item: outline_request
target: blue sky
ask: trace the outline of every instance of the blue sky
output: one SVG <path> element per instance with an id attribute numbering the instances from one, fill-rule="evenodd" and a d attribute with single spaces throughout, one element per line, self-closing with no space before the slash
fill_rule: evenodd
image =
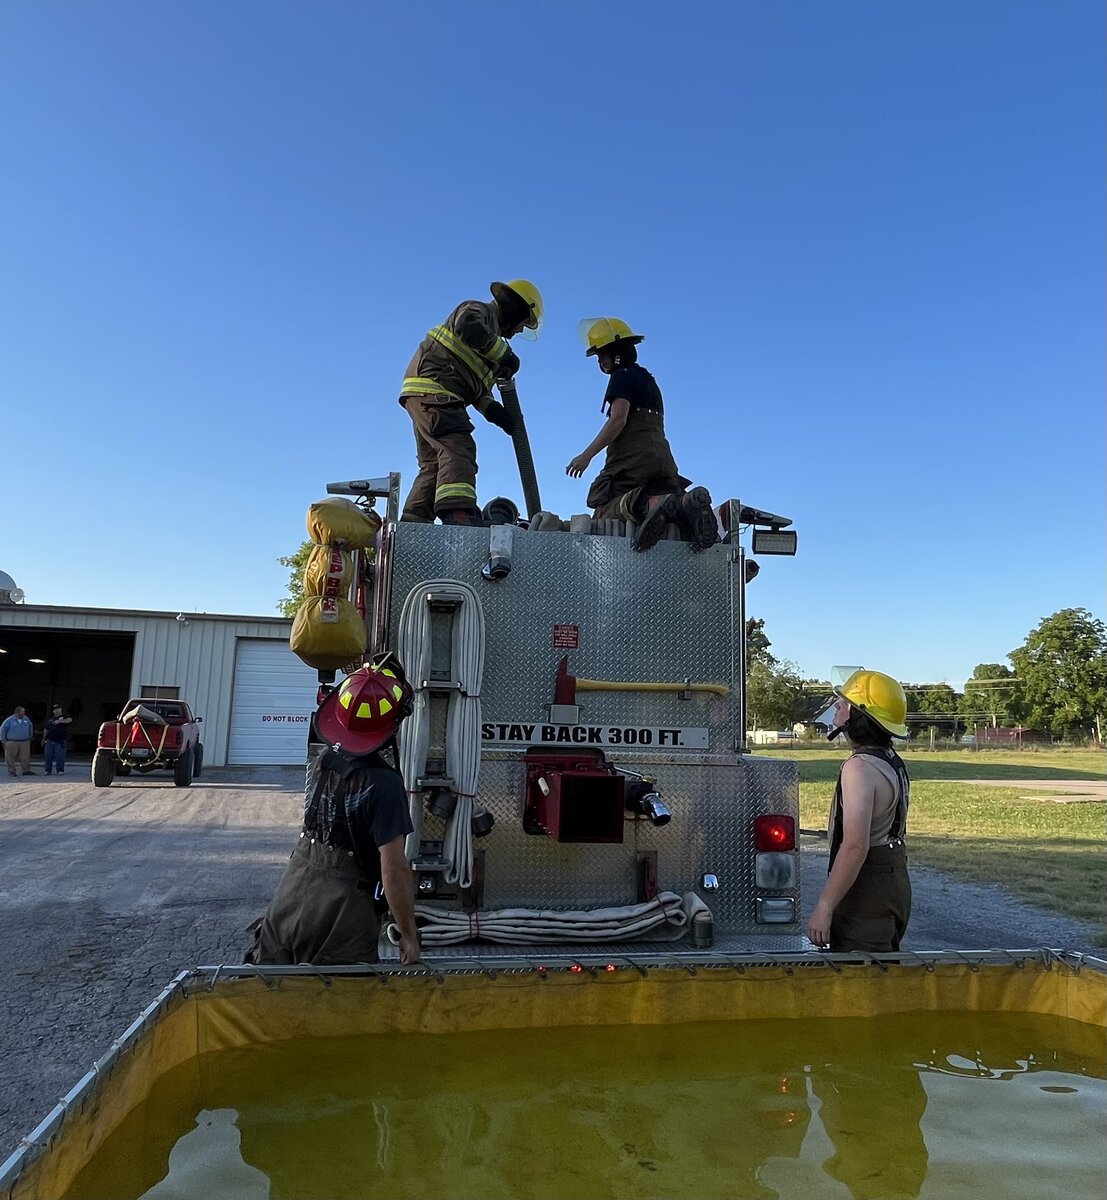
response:
<path id="1" fill-rule="evenodd" d="M 766 560 L 748 598 L 780 655 L 822 678 L 835 662 L 862 662 L 911 680 L 962 681 L 979 661 L 1002 661 L 1042 617 L 1067 606 L 1104 612 L 1104 8 L 1091 0 L 673 4 L 415 4 L 6 0 L 0 11 L 0 397 L 4 507 L 0 562 L 35 603 L 271 613 L 288 574 L 274 562 L 304 538 L 303 512 L 330 479 L 415 470 L 410 423 L 394 398 L 410 354 L 427 327 L 496 278 L 529 276 L 544 290 L 548 320 L 537 344 L 522 344 L 519 382 L 546 508 L 582 512 L 588 480 L 569 481 L 563 467 L 599 429 L 603 380 L 575 335 L 581 316 L 618 315 L 647 335 L 640 355 L 666 394 L 668 432 L 683 472 L 712 490 L 795 518 L 799 556 Z M 520 494 L 509 438 L 477 418 L 481 498 Z"/>

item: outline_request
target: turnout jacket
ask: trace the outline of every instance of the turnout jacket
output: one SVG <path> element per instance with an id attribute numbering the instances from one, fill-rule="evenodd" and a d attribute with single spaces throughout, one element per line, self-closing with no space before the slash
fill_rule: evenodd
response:
<path id="1" fill-rule="evenodd" d="M 501 334 L 497 309 L 492 303 L 470 300 L 459 305 L 441 325 L 433 327 L 419 345 L 406 371 L 399 399 L 400 404 L 406 406 L 408 398 L 416 396 L 423 405 L 471 405 L 483 413 L 492 401 L 491 389 L 494 381 L 513 375 L 518 368 L 518 360 Z"/>

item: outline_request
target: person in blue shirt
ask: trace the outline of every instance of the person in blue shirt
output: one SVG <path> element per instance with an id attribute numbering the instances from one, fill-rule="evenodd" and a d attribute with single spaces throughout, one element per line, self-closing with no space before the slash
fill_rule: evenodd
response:
<path id="1" fill-rule="evenodd" d="M 33 734 L 33 723 L 27 715 L 23 706 L 17 705 L 12 714 L 0 724 L 0 741 L 3 745 L 5 762 L 8 774 L 14 776 L 36 774 L 30 768 L 30 747 Z"/>
<path id="2" fill-rule="evenodd" d="M 68 726 L 72 724 L 72 718 L 65 716 L 61 705 L 54 705 L 51 717 L 46 721 L 43 742 L 45 775 L 50 775 L 53 768 L 60 777 L 64 772 L 67 744 Z"/>

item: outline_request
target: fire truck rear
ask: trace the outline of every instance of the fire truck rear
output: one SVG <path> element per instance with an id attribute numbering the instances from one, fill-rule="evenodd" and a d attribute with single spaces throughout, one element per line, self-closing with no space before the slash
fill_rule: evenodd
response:
<path id="1" fill-rule="evenodd" d="M 366 511 L 383 497 L 387 508 L 364 590 L 370 653 L 394 650 L 416 690 L 415 709 L 402 728 L 400 757 L 415 830 L 408 843 L 427 958 L 563 955 L 658 955 L 692 951 L 793 950 L 802 947 L 798 845 L 798 780 L 794 763 L 749 756 L 745 744 L 745 551 L 738 534 L 752 526 L 758 553 L 795 553 L 790 520 L 729 501 L 718 509 L 722 542 L 698 554 L 686 541 L 663 541 L 646 554 L 634 552 L 630 529 L 597 522 L 587 532 L 537 531 L 534 522 L 472 528 L 397 521 L 399 476 L 331 484 L 327 491 L 355 497 Z"/>

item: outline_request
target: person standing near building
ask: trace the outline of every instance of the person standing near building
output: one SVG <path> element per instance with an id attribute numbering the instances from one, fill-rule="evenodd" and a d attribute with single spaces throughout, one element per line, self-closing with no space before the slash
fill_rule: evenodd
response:
<path id="1" fill-rule="evenodd" d="M 30 768 L 30 749 L 33 732 L 33 724 L 22 705 L 16 705 L 12 714 L 0 724 L 0 741 L 3 745 L 5 762 L 8 774 L 12 776 L 30 775 L 35 774 Z"/>
<path id="2" fill-rule="evenodd" d="M 718 542 L 718 528 L 709 491 L 702 486 L 689 489 L 691 481 L 680 474 L 664 429 L 664 407 L 662 394 L 654 376 L 637 362 L 637 346 L 645 339 L 618 317 L 589 318 L 579 324 L 587 355 L 596 357 L 600 370 L 610 377 L 601 409 L 606 412 L 606 423 L 591 443 L 566 466 L 566 473 L 573 478 L 581 477 L 599 451 L 606 450 L 605 464 L 588 491 L 586 503 L 594 509 L 593 519 L 615 519 L 638 523 L 633 548 L 647 551 L 664 537 L 667 524 L 674 523 L 683 529 L 696 550 L 706 548 Z"/>
<path id="3" fill-rule="evenodd" d="M 59 776 L 64 774 L 67 744 L 68 728 L 72 723 L 72 718 L 64 715 L 64 711 L 61 705 L 55 704 L 52 710 L 52 715 L 45 723 L 43 743 L 45 775 L 50 775 L 54 768 Z"/>
<path id="4" fill-rule="evenodd" d="M 431 329 L 420 344 L 407 368 L 399 400 L 413 422 L 419 471 L 404 504 L 401 520 L 430 523 L 437 517 L 445 524 L 484 525 L 477 502 L 476 479 L 478 468 L 472 423 L 466 410 L 471 405 L 491 423 L 511 434 L 511 423 L 504 406 L 492 398 L 492 384 L 514 377 L 521 364 L 507 342 L 525 330 L 536 336 L 543 316 L 543 300 L 536 286 L 528 280 L 516 279 L 508 283 L 492 282 L 490 302 L 472 300 L 461 303 L 442 324 Z"/>
<path id="5" fill-rule="evenodd" d="M 911 785 L 905 763 L 892 747 L 892 736 L 907 737 L 906 700 L 903 688 L 892 676 L 859 668 L 848 674 L 830 706 L 815 720 L 830 727 L 829 741 L 845 733 L 853 751 L 840 770 L 828 821 L 829 876 L 808 922 L 807 935 L 815 946 L 837 952 L 863 951 L 873 953 L 898 951 L 910 919 L 911 895 L 905 841 Z"/>
<path id="6" fill-rule="evenodd" d="M 258 965 L 338 965 L 377 961 L 380 921 L 376 901 L 382 894 L 401 934 L 401 962 L 416 963 L 422 953 L 415 918 L 414 876 L 406 856 L 405 839 L 413 829 L 402 775 L 395 766 L 395 732 L 410 710 L 414 694 L 393 655 L 387 654 L 354 672 L 324 700 L 315 717 L 316 734 L 329 746 L 309 761 L 302 832 L 265 916 L 255 925 L 255 941 L 245 960 Z"/>

